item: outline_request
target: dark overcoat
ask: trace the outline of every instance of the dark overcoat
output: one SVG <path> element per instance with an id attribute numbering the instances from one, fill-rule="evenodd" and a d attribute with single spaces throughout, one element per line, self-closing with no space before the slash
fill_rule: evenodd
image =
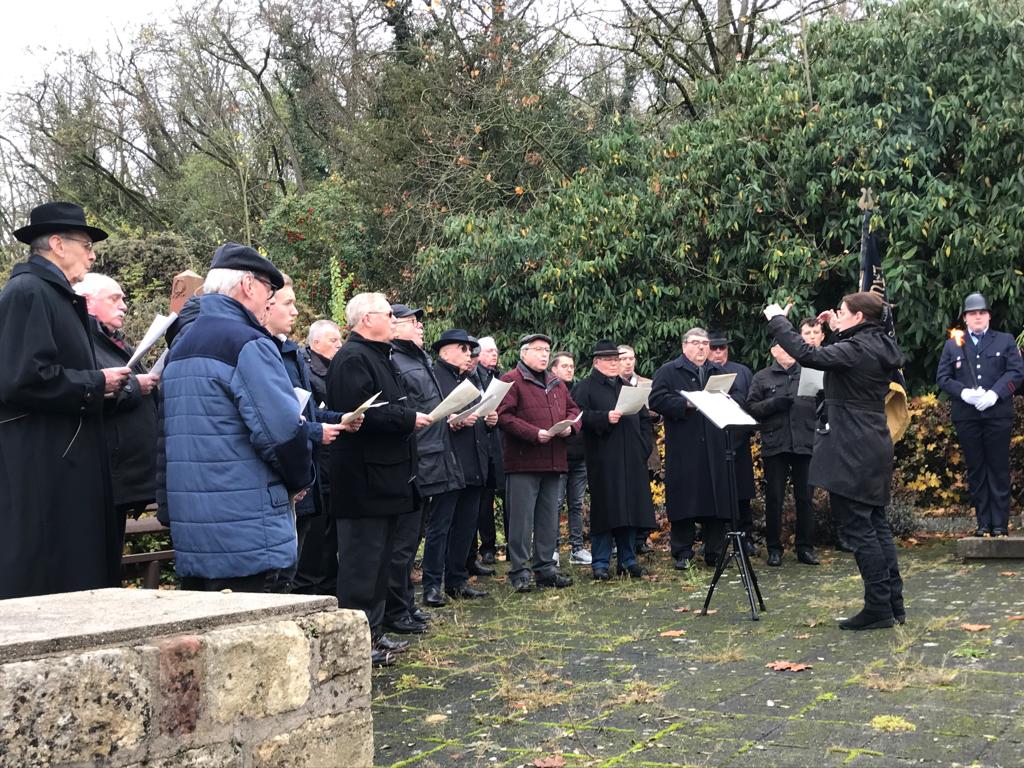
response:
<path id="1" fill-rule="evenodd" d="M 120 582 L 120 543 L 113 505 L 102 416 L 105 377 L 97 368 L 84 297 L 76 296 L 67 280 L 41 256 L 32 256 L 28 262 L 16 265 L 0 297 L 0 599 L 117 586 Z"/>
<path id="2" fill-rule="evenodd" d="M 804 367 L 824 371 L 824 392 L 829 430 L 817 432 L 810 468 L 810 484 L 870 506 L 880 507 L 889 504 L 893 464 L 893 447 L 884 409 L 884 404 L 893 373 L 904 365 L 903 353 L 879 323 L 866 322 L 831 335 L 825 345 L 817 347 L 806 344 L 785 316 L 776 316 L 768 325 L 777 342 Z"/>
<path id="3" fill-rule="evenodd" d="M 419 505 L 420 499 L 415 483 L 417 458 L 414 434 L 416 410 L 404 405 L 406 394 L 392 365 L 390 343 L 367 340 L 353 331 L 329 365 L 327 381 L 327 405 L 332 410 L 344 413 L 352 412 L 377 392 L 382 392 L 377 401 L 388 404 L 365 411 L 362 427 L 356 433 L 342 432 L 329 447 L 331 484 L 330 513 L 337 518 L 356 518 L 400 515 L 414 511 Z"/>
<path id="4" fill-rule="evenodd" d="M 589 376 L 576 384 L 572 391 L 572 397 L 582 411 L 582 436 L 591 501 L 590 514 L 590 528 L 593 533 L 602 533 L 623 527 L 652 529 L 656 527 L 647 463 L 652 444 L 650 424 L 646 407 L 636 414 L 622 416 L 617 424 L 608 423 L 608 413 L 615 408 L 623 383 L 618 377 L 608 378 L 595 369 Z"/>
<path id="5" fill-rule="evenodd" d="M 756 495 L 751 448 L 751 441 L 752 431 L 736 431 L 733 438 L 736 455 L 735 468 L 736 475 L 737 495 L 738 499 L 752 499 Z M 752 369 L 742 364 L 730 360 L 721 366 L 726 374 L 737 374 L 729 392 L 730 397 L 746 411 L 747 401 L 753 377 Z"/>
<path id="6" fill-rule="evenodd" d="M 111 475 L 114 505 L 137 505 L 150 503 L 155 499 L 158 423 L 157 390 L 143 395 L 137 379 L 138 375 L 147 373 L 147 369 L 140 361 L 133 366 L 129 382 L 115 393 L 113 397 L 104 399 L 104 425 Z M 125 367 L 134 351 L 132 347 L 124 343 L 119 332 L 114 335 L 108 334 L 94 318 L 91 323 L 97 368 Z M 125 345 L 122 349 L 114 339 Z"/>
<path id="7" fill-rule="evenodd" d="M 484 419 L 480 418 L 471 426 L 451 431 L 451 440 L 466 487 L 483 487 L 487 484 L 490 461 L 491 430 L 487 426 Z M 479 380 L 470 373 L 461 373 L 457 368 L 439 358 L 434 364 L 434 372 L 443 396 L 447 397 L 464 380 L 469 379 L 480 390 Z"/>
<path id="8" fill-rule="evenodd" d="M 808 456 L 812 455 L 816 423 L 816 404 L 814 396 L 798 396 L 801 366 L 795 362 L 787 369 L 777 362 L 755 374 L 747 400 L 747 411 L 760 422 L 762 457 L 788 453 Z"/>
<path id="9" fill-rule="evenodd" d="M 709 376 L 725 372 L 713 363 L 706 363 L 701 372 L 684 354 L 660 367 L 654 377 L 650 402 L 651 408 L 663 416 L 665 424 L 665 464 L 666 510 L 670 521 L 704 518 L 732 519 L 733 505 L 725 461 L 726 445 L 724 434 L 693 407 L 679 392 L 702 390 Z"/>

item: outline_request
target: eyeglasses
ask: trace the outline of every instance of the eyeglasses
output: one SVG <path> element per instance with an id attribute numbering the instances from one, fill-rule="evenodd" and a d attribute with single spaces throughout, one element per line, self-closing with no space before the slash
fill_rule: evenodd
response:
<path id="1" fill-rule="evenodd" d="M 385 311 L 387 312 L 381 311 L 369 311 L 365 313 L 366 315 L 379 314 L 385 315 L 390 318 L 394 318 L 394 314 L 392 310 Z"/>
<path id="2" fill-rule="evenodd" d="M 710 349 L 714 351 L 719 351 L 727 349 L 727 345 L 710 345 Z"/>
<path id="3" fill-rule="evenodd" d="M 254 273 L 250 273 L 254 281 L 261 283 L 269 292 L 268 300 L 273 298 L 276 294 L 276 290 L 268 279 Z"/>
<path id="4" fill-rule="evenodd" d="M 689 340 L 684 343 L 690 345 L 701 347 L 706 347 L 710 346 L 708 340 Z"/>
<path id="5" fill-rule="evenodd" d="M 422 326 L 422 322 L 414 316 L 410 316 L 408 317 L 400 318 L 396 318 L 396 324 L 409 323 L 418 326 Z"/>
<path id="6" fill-rule="evenodd" d="M 94 244 L 92 240 L 85 240 L 77 238 L 66 236 L 59 236 L 64 240 L 68 240 L 76 242 L 82 245 L 86 252 L 92 252 Z"/>
<path id="7" fill-rule="evenodd" d="M 550 347 L 527 347 L 526 350 L 541 353 L 550 353 Z"/>

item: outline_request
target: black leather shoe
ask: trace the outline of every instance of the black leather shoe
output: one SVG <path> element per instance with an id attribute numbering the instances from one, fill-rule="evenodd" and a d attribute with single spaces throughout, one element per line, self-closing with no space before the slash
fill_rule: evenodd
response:
<path id="1" fill-rule="evenodd" d="M 748 537 L 744 537 L 743 542 L 744 549 L 748 557 L 756 557 L 758 553 L 758 549 L 755 543 Z"/>
<path id="2" fill-rule="evenodd" d="M 392 653 L 381 650 L 373 649 L 371 652 L 371 662 L 373 667 L 387 667 L 391 666 L 396 662 L 396 658 Z"/>
<path id="3" fill-rule="evenodd" d="M 483 598 L 488 596 L 488 592 L 483 590 L 479 590 L 469 586 L 468 584 L 462 584 L 457 587 L 445 589 L 446 594 L 453 599 L 474 599 Z"/>
<path id="4" fill-rule="evenodd" d="M 977 537 L 988 537 L 992 535 L 992 531 L 991 529 L 979 527 L 973 532 L 972 536 Z"/>
<path id="5" fill-rule="evenodd" d="M 836 541 L 835 548 L 838 551 L 849 553 L 853 553 L 854 549 L 849 543 L 843 536 L 839 536 Z"/>
<path id="6" fill-rule="evenodd" d="M 447 600 L 441 592 L 439 588 L 431 587 L 426 590 L 423 597 L 424 604 L 433 607 L 442 607 L 447 605 Z"/>
<path id="7" fill-rule="evenodd" d="M 681 557 L 675 561 L 674 568 L 681 571 L 688 570 L 691 566 L 691 562 L 690 558 L 685 557 Z"/>
<path id="8" fill-rule="evenodd" d="M 494 576 L 496 572 L 494 568 L 485 567 L 477 561 L 468 568 L 469 575 L 482 577 L 487 576 Z"/>
<path id="9" fill-rule="evenodd" d="M 820 561 L 813 550 L 806 549 L 804 550 L 798 550 L 797 554 L 797 558 L 800 563 L 811 565 L 819 565 Z"/>
<path id="10" fill-rule="evenodd" d="M 618 575 L 627 575 L 632 578 L 640 578 L 648 573 L 643 567 L 636 563 L 624 568 L 621 565 L 617 567 Z"/>
<path id="11" fill-rule="evenodd" d="M 490 551 L 481 553 L 481 562 L 486 565 L 492 565 L 496 563 L 496 556 L 494 552 L 488 552 Z"/>
<path id="12" fill-rule="evenodd" d="M 537 579 L 537 586 L 541 588 L 556 588 L 560 589 L 573 585 L 573 578 L 561 574 Z"/>
<path id="13" fill-rule="evenodd" d="M 530 579 L 527 577 L 512 580 L 511 585 L 514 591 L 520 593 L 524 593 L 531 592 L 533 588 Z"/>
<path id="14" fill-rule="evenodd" d="M 777 550 L 769 550 L 767 557 L 766 564 L 772 567 L 779 567 L 782 563 L 782 552 Z"/>
<path id="15" fill-rule="evenodd" d="M 608 570 L 603 568 L 593 568 L 593 580 L 598 581 L 610 581 L 610 575 Z"/>
<path id="16" fill-rule="evenodd" d="M 391 622 L 385 622 L 383 627 L 386 631 L 398 634 L 421 634 L 427 632 L 427 623 L 416 621 L 410 616 Z"/>
<path id="17" fill-rule="evenodd" d="M 647 539 L 635 545 L 635 553 L 639 555 L 651 554 L 654 550 L 652 546 L 649 543 Z"/>
<path id="18" fill-rule="evenodd" d="M 994 537 L 1003 537 L 1008 536 L 1008 530 L 1003 528 L 994 528 L 991 535 Z"/>
<path id="19" fill-rule="evenodd" d="M 417 608 L 412 611 L 411 616 L 415 621 L 426 624 L 431 621 L 433 617 L 432 614 L 419 608 Z"/>
<path id="20" fill-rule="evenodd" d="M 840 629 L 858 631 L 893 627 L 895 620 L 891 612 L 887 614 L 864 609 L 854 616 L 839 622 Z"/>
<path id="21" fill-rule="evenodd" d="M 717 553 L 705 553 L 704 557 L 704 561 L 707 566 L 713 568 L 717 567 L 719 554 Z"/>
<path id="22" fill-rule="evenodd" d="M 381 634 L 375 641 L 374 646 L 376 650 L 392 653 L 400 653 L 406 651 L 409 647 L 409 642 L 393 640 L 385 634 Z"/>
<path id="23" fill-rule="evenodd" d="M 894 612 L 893 617 L 896 624 L 903 625 L 906 623 L 906 615 L 905 611 L 900 613 Z"/>

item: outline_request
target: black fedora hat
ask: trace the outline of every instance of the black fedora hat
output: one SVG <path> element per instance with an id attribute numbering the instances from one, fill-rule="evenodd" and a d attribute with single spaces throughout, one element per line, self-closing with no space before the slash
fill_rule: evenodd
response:
<path id="1" fill-rule="evenodd" d="M 108 233 L 98 228 L 89 226 L 86 222 L 83 208 L 73 203 L 65 202 L 53 202 L 38 206 L 31 211 L 29 224 L 14 231 L 15 238 L 23 243 L 30 244 L 33 240 L 42 235 L 73 231 L 85 231 L 94 243 L 107 239 Z"/>
<path id="2" fill-rule="evenodd" d="M 606 339 L 597 341 L 591 350 L 591 358 L 609 358 L 613 357 L 618 359 L 619 355 L 618 346 L 613 341 Z"/>
<path id="3" fill-rule="evenodd" d="M 709 346 L 724 347 L 729 345 L 731 341 L 724 331 L 714 331 L 709 334 Z"/>
<path id="4" fill-rule="evenodd" d="M 437 341 L 432 344 L 432 348 L 436 353 L 443 347 L 450 344 L 467 344 L 471 349 L 477 345 L 477 339 L 467 333 L 464 329 L 458 328 L 453 328 L 443 332 Z"/>

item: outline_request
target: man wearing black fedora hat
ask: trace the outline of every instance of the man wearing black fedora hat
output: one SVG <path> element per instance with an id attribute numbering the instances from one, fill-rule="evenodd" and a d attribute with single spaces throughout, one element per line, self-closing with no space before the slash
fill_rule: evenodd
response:
<path id="1" fill-rule="evenodd" d="M 107 238 L 106 231 L 87 225 L 83 209 L 71 203 L 48 203 L 32 210 L 29 224 L 13 232 L 16 238 L 32 248 L 28 260 L 15 266 L 0 299 L 0 599 L 120 585 L 120 551 L 102 419 L 104 398 L 114 393 L 127 381 L 131 371 L 126 367 L 97 368 L 85 298 L 75 294 L 71 286 L 83 278 L 94 260 L 93 243 Z"/>

